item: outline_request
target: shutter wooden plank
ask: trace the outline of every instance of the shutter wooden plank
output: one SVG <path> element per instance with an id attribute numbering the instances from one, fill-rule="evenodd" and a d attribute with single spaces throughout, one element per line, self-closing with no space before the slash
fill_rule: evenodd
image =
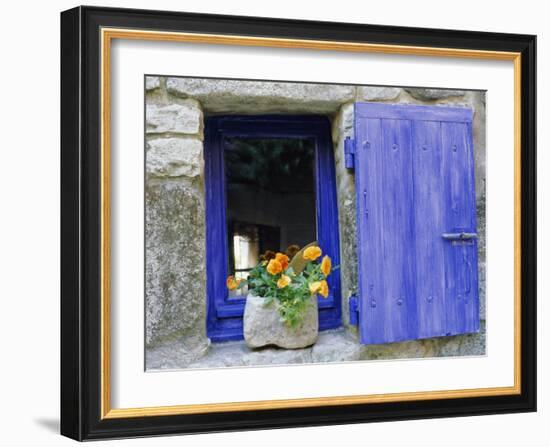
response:
<path id="1" fill-rule="evenodd" d="M 381 198 L 382 218 L 381 230 L 383 253 L 382 260 L 382 274 L 379 280 L 382 285 L 386 320 L 386 331 L 381 338 L 385 341 L 396 341 L 416 338 L 417 331 L 415 289 L 414 251 L 411 246 L 414 242 L 414 216 L 411 135 L 411 122 L 406 120 L 383 119 L 382 124 L 382 163 L 378 176 L 385 195 Z"/>
<path id="2" fill-rule="evenodd" d="M 381 260 L 383 256 L 382 247 L 382 233 L 376 230 L 382 226 L 382 203 L 384 196 L 383 185 L 377 174 L 381 171 L 382 149 L 382 141 L 381 120 L 376 119 L 360 120 L 356 127 L 356 138 L 359 143 L 356 147 L 356 193 L 357 211 L 358 251 L 359 311 L 361 317 L 359 322 L 361 342 L 365 344 L 382 343 L 383 335 L 386 331 L 386 310 L 382 300 L 383 286 L 380 280 L 383 276 L 382 265 Z"/>
<path id="3" fill-rule="evenodd" d="M 414 185 L 415 244 L 416 260 L 416 297 L 418 313 L 418 338 L 441 336 L 446 334 L 445 283 L 444 248 L 444 241 L 440 236 L 445 230 L 445 221 L 443 197 L 442 193 L 444 181 L 442 169 L 440 123 L 433 121 L 413 121 L 412 126 Z"/>
<path id="4" fill-rule="evenodd" d="M 414 105 L 410 104 L 404 105 L 397 105 L 378 103 L 356 103 L 356 116 L 360 119 L 366 118 L 387 119 L 396 119 L 416 121 L 432 121 L 439 122 L 444 121 L 470 123 L 473 115 L 471 109 L 462 107 L 443 107 L 439 106 L 433 107 L 421 105 Z"/>
<path id="5" fill-rule="evenodd" d="M 369 344 L 383 343 L 416 338 L 417 328 L 416 316 L 414 255 L 410 247 L 414 237 L 413 193 L 411 146 L 411 122 L 402 120 L 387 120 L 367 119 L 360 122 L 358 128 L 359 141 L 356 171 L 358 215 L 360 297 L 361 331 L 362 342 Z"/>
<path id="6" fill-rule="evenodd" d="M 476 204 L 474 178 L 473 148 L 471 142 L 471 130 L 470 125 L 465 123 L 443 122 L 441 126 L 441 133 L 443 156 L 443 170 L 446 181 L 444 192 L 444 199 L 446 203 L 446 209 L 445 224 L 447 233 L 476 233 Z M 469 240 L 449 240 L 444 242 L 445 249 L 446 317 L 447 335 L 475 332 L 479 330 L 479 306 L 477 272 L 477 239 Z"/>

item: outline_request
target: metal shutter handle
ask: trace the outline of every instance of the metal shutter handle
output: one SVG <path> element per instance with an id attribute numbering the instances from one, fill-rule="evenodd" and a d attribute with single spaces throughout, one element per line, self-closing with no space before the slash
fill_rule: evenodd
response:
<path id="1" fill-rule="evenodd" d="M 444 233 L 443 232 L 442 237 L 447 240 L 466 240 L 477 239 L 477 233 L 459 232 L 461 233 Z"/>

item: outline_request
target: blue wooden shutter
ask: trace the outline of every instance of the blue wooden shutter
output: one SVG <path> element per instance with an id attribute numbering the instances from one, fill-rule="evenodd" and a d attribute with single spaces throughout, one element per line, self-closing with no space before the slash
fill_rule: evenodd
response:
<path id="1" fill-rule="evenodd" d="M 477 272 L 476 206 L 473 147 L 471 131 L 472 111 L 466 108 L 435 107 L 357 103 L 355 107 L 355 139 L 354 156 L 357 208 L 359 299 L 359 323 L 361 343 L 374 344 L 474 332 L 479 331 L 479 309 Z"/>

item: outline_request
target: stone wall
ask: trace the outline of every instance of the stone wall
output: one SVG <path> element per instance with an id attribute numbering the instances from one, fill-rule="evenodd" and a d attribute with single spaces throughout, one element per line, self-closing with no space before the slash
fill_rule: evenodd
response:
<path id="1" fill-rule="evenodd" d="M 177 340 L 189 361 L 202 357 L 209 344 L 205 330 L 206 308 L 205 292 L 206 286 L 205 259 L 205 213 L 203 179 L 203 113 L 198 101 L 189 99 L 181 100 L 167 94 L 164 79 L 146 78 L 146 173 L 145 196 L 146 209 L 145 230 L 146 256 L 146 343 L 149 348 Z"/>
<path id="2" fill-rule="evenodd" d="M 476 168 L 476 192 L 478 208 L 480 299 L 483 320 L 485 312 L 485 93 L 468 91 L 335 85 L 161 77 L 146 77 L 146 341 L 148 349 L 162 350 L 164 346 L 182 346 L 182 351 L 178 355 L 183 363 L 190 364 L 203 355 L 209 344 L 205 331 L 206 306 L 204 181 L 203 174 L 203 128 L 204 114 L 226 114 L 299 113 L 324 114 L 332 120 L 336 168 L 339 214 L 343 308 L 343 324 L 348 325 L 348 297 L 357 290 L 355 192 L 354 173 L 344 168 L 343 143 L 345 136 L 353 136 L 353 103 L 357 101 L 468 106 L 474 110 L 473 130 Z M 484 353 L 485 334 L 483 330 L 479 335 L 450 337 L 429 342 L 437 352 L 448 355 Z M 419 341 L 368 348 L 375 358 L 409 357 L 421 351 L 426 342 Z M 351 337 L 356 333 L 356 328 L 348 327 Z"/>

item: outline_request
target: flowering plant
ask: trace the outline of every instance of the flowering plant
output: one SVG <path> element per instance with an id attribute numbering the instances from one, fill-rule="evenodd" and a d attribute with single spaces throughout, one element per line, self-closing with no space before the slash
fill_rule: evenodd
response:
<path id="1" fill-rule="evenodd" d="M 262 255 L 260 263 L 251 270 L 247 279 L 237 279 L 231 275 L 227 279 L 227 286 L 230 291 L 242 288 L 247 285 L 250 292 L 266 299 L 266 306 L 274 300 L 278 301 L 281 321 L 289 326 L 294 327 L 302 322 L 307 308 L 311 303 L 311 295 L 318 294 L 327 299 L 329 292 L 328 284 L 326 280 L 332 269 L 331 257 L 325 255 L 319 263 L 323 251 L 316 245 L 311 244 L 300 250 L 295 245 L 288 248 L 286 253 L 276 253 L 269 251 Z M 288 255 L 295 253 L 291 262 Z"/>

